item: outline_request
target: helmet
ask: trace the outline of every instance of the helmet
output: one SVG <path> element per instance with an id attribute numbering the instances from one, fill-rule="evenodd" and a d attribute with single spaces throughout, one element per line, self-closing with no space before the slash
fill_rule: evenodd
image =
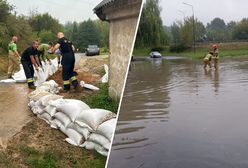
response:
<path id="1" fill-rule="evenodd" d="M 217 49 L 218 48 L 217 44 L 213 44 L 212 47 L 213 49 Z"/>

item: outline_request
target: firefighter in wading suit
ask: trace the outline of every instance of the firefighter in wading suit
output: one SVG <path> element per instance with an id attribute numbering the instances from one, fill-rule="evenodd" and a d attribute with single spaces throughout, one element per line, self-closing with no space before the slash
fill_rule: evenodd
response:
<path id="1" fill-rule="evenodd" d="M 35 89 L 34 82 L 34 70 L 33 65 L 38 72 L 39 68 L 41 69 L 41 66 L 40 61 L 37 54 L 39 54 L 38 53 L 37 49 L 39 45 L 38 41 L 34 41 L 32 45 L 33 46 L 28 47 L 22 54 L 21 58 L 21 62 L 23 66 L 25 74 L 27 80 L 28 86 L 31 89 Z"/>
<path id="2" fill-rule="evenodd" d="M 218 46 L 216 44 L 212 45 L 213 58 L 212 56 L 213 60 L 215 69 L 217 69 L 218 68 L 219 54 Z"/>
<path id="3" fill-rule="evenodd" d="M 204 68 L 205 70 L 208 64 L 209 68 L 212 68 L 211 61 L 211 60 L 213 56 L 213 52 L 212 51 L 210 52 L 205 56 L 203 60 L 204 62 Z"/>
<path id="4" fill-rule="evenodd" d="M 73 72 L 74 70 L 75 58 L 74 51 L 75 49 L 72 43 L 66 38 L 65 38 L 63 33 L 61 32 L 60 31 L 57 35 L 58 40 L 59 39 L 57 43 L 54 47 L 52 51 L 53 51 L 53 53 L 58 49 L 60 50 L 62 57 L 61 63 L 62 67 L 62 77 L 64 84 L 64 90 L 61 92 L 68 93 L 69 93 L 70 89 L 70 80 L 76 92 L 78 89 L 78 82 L 76 77 Z"/>

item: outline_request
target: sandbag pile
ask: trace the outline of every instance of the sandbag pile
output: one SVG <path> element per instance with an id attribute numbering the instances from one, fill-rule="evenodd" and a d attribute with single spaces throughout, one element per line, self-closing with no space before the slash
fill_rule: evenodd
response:
<path id="1" fill-rule="evenodd" d="M 110 148 L 111 140 L 113 134 L 116 121 L 116 115 L 109 111 L 102 109 L 91 109 L 88 105 L 83 102 L 79 100 L 71 99 L 63 99 L 63 97 L 55 94 L 59 89 L 57 84 L 53 81 L 49 81 L 42 84 L 34 91 L 29 94 L 29 98 L 30 100 L 29 105 L 34 114 L 35 114 L 47 123 L 53 128 L 58 129 L 64 133 L 68 137 L 64 140 L 69 143 L 76 146 L 83 147 L 89 150 L 95 150 L 106 157 Z"/>
<path id="2" fill-rule="evenodd" d="M 35 82 L 35 86 L 39 86 L 40 85 L 48 79 L 49 75 L 53 75 L 58 69 L 58 63 L 57 59 L 53 59 L 52 61 L 51 59 L 51 63 L 42 61 L 42 68 L 38 68 L 40 69 L 37 71 L 35 69 L 35 72 L 34 77 L 36 78 Z M 21 83 L 26 82 L 26 78 L 22 64 L 20 64 L 20 70 L 13 75 L 12 76 L 13 79 L 11 79 L 1 80 L 0 82 L 9 83 L 15 83 L 13 82 Z"/>

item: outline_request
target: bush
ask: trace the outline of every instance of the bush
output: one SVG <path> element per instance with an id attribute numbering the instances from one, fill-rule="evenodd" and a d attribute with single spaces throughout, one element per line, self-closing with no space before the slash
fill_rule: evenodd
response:
<path id="1" fill-rule="evenodd" d="M 178 52 L 176 53 L 182 52 L 188 49 L 189 49 L 191 48 L 182 44 L 178 44 L 180 45 L 174 45 L 170 46 L 169 51 L 172 52 Z"/>
<path id="2" fill-rule="evenodd" d="M 157 47 L 151 48 L 151 51 L 155 51 L 162 52 L 166 49 L 165 48 L 160 46 L 161 47 Z"/>

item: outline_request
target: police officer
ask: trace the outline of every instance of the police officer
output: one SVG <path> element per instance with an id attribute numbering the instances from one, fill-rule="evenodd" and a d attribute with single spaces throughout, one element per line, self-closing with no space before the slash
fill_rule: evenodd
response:
<path id="1" fill-rule="evenodd" d="M 56 45 L 54 46 L 53 51 L 54 52 L 58 49 L 60 49 L 62 57 L 61 63 L 62 67 L 62 77 L 64 84 L 64 92 L 69 92 L 70 90 L 70 80 L 75 90 L 79 89 L 78 88 L 78 82 L 76 77 L 73 72 L 75 63 L 75 58 L 74 51 L 75 49 L 72 43 L 66 38 L 62 32 L 60 32 L 57 34 L 57 38 L 59 39 Z"/>
<path id="2" fill-rule="evenodd" d="M 34 70 L 33 65 L 38 72 L 39 67 L 41 67 L 39 58 L 38 57 L 38 53 L 37 49 L 39 45 L 38 41 L 34 41 L 32 44 L 32 46 L 28 47 L 22 54 L 21 58 L 21 62 L 23 66 L 25 74 L 27 80 L 28 86 L 31 89 L 35 89 L 34 82 Z"/>

